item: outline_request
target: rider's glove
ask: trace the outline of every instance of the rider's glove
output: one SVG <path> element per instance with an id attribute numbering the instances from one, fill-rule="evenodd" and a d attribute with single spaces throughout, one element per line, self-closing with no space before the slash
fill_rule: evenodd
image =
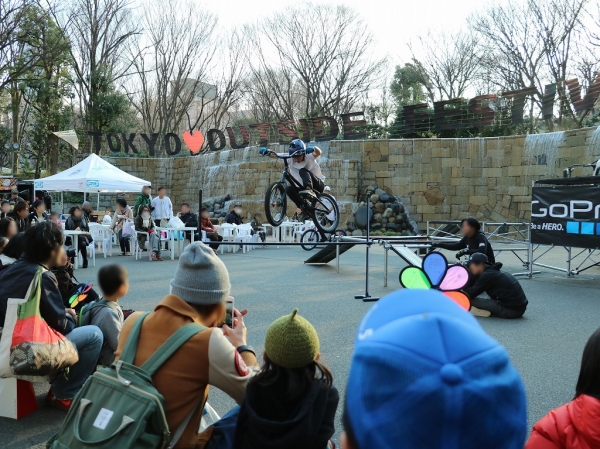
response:
<path id="1" fill-rule="evenodd" d="M 459 259 L 463 256 L 467 254 L 468 253 L 468 249 L 462 249 L 464 250 L 460 250 L 457 254 L 456 252 L 456 258 Z"/>
<path id="2" fill-rule="evenodd" d="M 310 154 L 314 152 L 314 147 L 310 146 L 311 147 L 307 147 L 305 151 L 307 153 L 305 154 Z"/>
<path id="3" fill-rule="evenodd" d="M 268 149 L 264 147 L 263 147 L 259 149 L 259 154 L 264 155 L 267 153 Z"/>

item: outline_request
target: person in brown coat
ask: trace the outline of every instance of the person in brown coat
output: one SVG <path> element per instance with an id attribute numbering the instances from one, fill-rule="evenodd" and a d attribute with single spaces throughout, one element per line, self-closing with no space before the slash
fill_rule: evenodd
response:
<path id="1" fill-rule="evenodd" d="M 196 408 L 194 413 L 175 448 L 203 448 L 207 441 L 208 433 L 198 434 L 202 411 L 208 396 L 209 385 L 213 385 L 226 393 L 239 404 L 244 400 L 247 381 L 255 374 L 258 364 L 253 349 L 246 344 L 246 330 L 242 313 L 235 310 L 234 329 L 224 324 L 222 328 L 216 327 L 223 323 L 226 309 L 225 305 L 230 293 L 229 275 L 225 266 L 209 247 L 199 241 L 187 246 L 179 260 L 179 264 L 171 283 L 171 293 L 164 298 L 146 318 L 142 324 L 137 353 L 134 360 L 135 366 L 140 366 L 173 334 L 188 323 L 195 322 L 208 327 L 184 344 L 153 376 L 154 385 L 164 397 L 167 420 L 171 431 L 175 431 L 189 413 Z M 134 313 L 124 323 L 115 357 L 119 359 L 128 336 L 140 313 Z"/>

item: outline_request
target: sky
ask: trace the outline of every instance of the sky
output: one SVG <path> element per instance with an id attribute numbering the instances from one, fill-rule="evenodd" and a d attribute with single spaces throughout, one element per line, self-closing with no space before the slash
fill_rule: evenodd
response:
<path id="1" fill-rule="evenodd" d="M 367 24 L 378 43 L 376 47 L 377 56 L 388 56 L 390 63 L 394 65 L 408 62 L 410 55 L 406 44 L 418 35 L 436 29 L 450 31 L 467 26 L 467 18 L 469 14 L 493 2 L 493 0 L 331 0 L 312 0 L 316 4 L 326 3 L 334 5 L 341 4 L 355 9 Z M 303 4 L 297 0 L 228 0 L 224 1 L 204 0 L 204 4 L 211 10 L 219 15 L 221 26 L 235 26 L 255 21 L 273 11 L 280 11 L 286 6 Z M 212 7 L 216 4 L 223 5 L 218 7 Z"/>

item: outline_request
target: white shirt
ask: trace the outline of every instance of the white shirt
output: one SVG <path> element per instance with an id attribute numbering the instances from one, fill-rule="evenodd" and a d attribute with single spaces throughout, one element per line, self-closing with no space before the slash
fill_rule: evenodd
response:
<path id="1" fill-rule="evenodd" d="M 329 214 L 327 215 L 327 219 L 332 222 L 335 220 L 335 213 L 333 209 L 333 206 L 328 199 L 324 198 L 323 201 L 324 204 L 329 208 L 331 208 L 331 210 Z M 335 197 L 328 192 L 324 192 L 324 193 L 329 195 L 330 196 L 335 200 Z"/>
<path id="2" fill-rule="evenodd" d="M 303 184 L 302 178 L 301 178 L 299 173 L 300 169 L 305 168 L 310 172 L 317 178 L 323 181 L 325 180 L 325 176 L 322 174 L 320 166 L 318 163 L 317 158 L 315 158 L 313 154 L 306 154 L 304 161 L 300 162 L 295 162 L 292 158 L 288 159 L 288 163 L 290 168 L 290 173 L 295 180 L 301 185 Z"/>
<path id="3" fill-rule="evenodd" d="M 154 209 L 152 212 L 152 217 L 154 220 L 171 219 L 173 216 L 172 204 L 169 198 L 165 196 L 164 198 L 155 197 L 151 202 L 151 204 Z"/>

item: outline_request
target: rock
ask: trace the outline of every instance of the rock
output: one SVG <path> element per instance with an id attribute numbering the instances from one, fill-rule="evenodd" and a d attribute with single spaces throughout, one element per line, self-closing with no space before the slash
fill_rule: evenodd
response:
<path id="1" fill-rule="evenodd" d="M 412 235 L 407 231 L 405 230 L 401 232 L 402 237 L 403 236 L 407 236 Z"/>
<path id="2" fill-rule="evenodd" d="M 393 210 L 390 208 L 386 208 L 383 214 L 384 219 L 385 218 L 389 218 L 392 217 L 393 213 Z"/>
<path id="3" fill-rule="evenodd" d="M 222 211 L 221 213 L 220 211 L 220 216 L 224 218 L 224 216 L 225 218 L 227 214 L 226 211 Z"/>
<path id="4" fill-rule="evenodd" d="M 371 185 L 370 185 L 365 188 L 365 193 L 373 192 L 378 189 L 378 185 L 375 183 Z"/>
<path id="5" fill-rule="evenodd" d="M 382 218 L 383 218 L 382 214 L 378 213 L 376 213 L 373 217 L 372 221 L 375 222 L 381 222 Z"/>
<path id="6" fill-rule="evenodd" d="M 387 194 L 380 195 L 379 199 L 380 199 L 381 202 L 387 203 L 393 200 L 393 197 L 390 195 L 386 193 Z"/>
<path id="7" fill-rule="evenodd" d="M 365 202 L 363 201 L 361 202 L 360 202 L 358 206 L 359 208 L 365 205 Z"/>
<path id="8" fill-rule="evenodd" d="M 405 212 L 405 208 L 403 204 L 404 203 L 399 202 L 398 205 L 399 203 L 399 209 L 398 213 L 403 213 Z"/>
<path id="9" fill-rule="evenodd" d="M 379 202 L 377 203 L 376 203 L 374 208 L 376 213 L 383 213 L 385 210 L 386 209 L 384 204 L 380 202 Z"/>
<path id="10" fill-rule="evenodd" d="M 355 237 L 364 235 L 362 231 L 357 229 L 357 230 L 352 231 L 352 234 L 351 235 Z"/>
<path id="11" fill-rule="evenodd" d="M 229 194 L 227 194 L 223 199 L 222 201 L 224 202 L 232 200 L 231 199 L 231 195 Z"/>
<path id="12" fill-rule="evenodd" d="M 207 201 L 203 201 L 202 204 L 203 207 L 210 207 L 214 205 L 214 200 L 205 200 Z"/>
<path id="13" fill-rule="evenodd" d="M 373 211 L 369 208 L 365 206 L 361 206 L 363 207 L 358 208 L 355 215 L 355 221 L 357 228 L 362 229 L 366 228 L 368 222 L 372 220 L 373 216 Z"/>
<path id="14" fill-rule="evenodd" d="M 400 211 L 400 207 L 399 203 L 395 202 L 389 205 L 389 207 L 391 207 L 394 213 L 394 214 L 398 214 Z"/>
<path id="15" fill-rule="evenodd" d="M 387 193 L 383 190 L 378 188 L 375 190 L 375 194 L 380 195 L 378 196 L 384 195 Z"/>
<path id="16" fill-rule="evenodd" d="M 211 207 L 208 207 L 208 211 L 210 212 L 214 212 L 214 210 L 215 210 L 213 206 L 209 206 Z"/>
<path id="17" fill-rule="evenodd" d="M 388 222 L 389 221 L 385 218 L 384 217 L 381 221 L 382 226 L 386 226 Z"/>
<path id="18" fill-rule="evenodd" d="M 356 225 L 353 221 L 352 223 L 348 223 L 347 230 L 347 231 L 352 232 L 352 231 L 356 230 Z"/>
<path id="19" fill-rule="evenodd" d="M 406 213 L 401 213 L 397 215 L 397 219 L 400 221 L 407 221 L 407 217 L 408 218 Z"/>
<path id="20" fill-rule="evenodd" d="M 374 194 L 370 196 L 370 201 L 373 203 L 377 203 L 379 200 L 379 196 L 375 194 Z"/>
<path id="21" fill-rule="evenodd" d="M 215 216 L 214 212 L 209 212 L 209 218 L 213 218 Z"/>
<path id="22" fill-rule="evenodd" d="M 397 231 L 397 225 L 394 223 L 389 223 L 386 225 L 386 229 L 393 231 Z"/>
<path id="23" fill-rule="evenodd" d="M 371 226 L 371 230 L 373 231 L 378 230 L 382 228 L 382 225 L 379 223 L 373 223 Z"/>
<path id="24" fill-rule="evenodd" d="M 396 222 L 396 218 L 392 216 L 388 218 L 388 223 L 394 223 Z"/>

